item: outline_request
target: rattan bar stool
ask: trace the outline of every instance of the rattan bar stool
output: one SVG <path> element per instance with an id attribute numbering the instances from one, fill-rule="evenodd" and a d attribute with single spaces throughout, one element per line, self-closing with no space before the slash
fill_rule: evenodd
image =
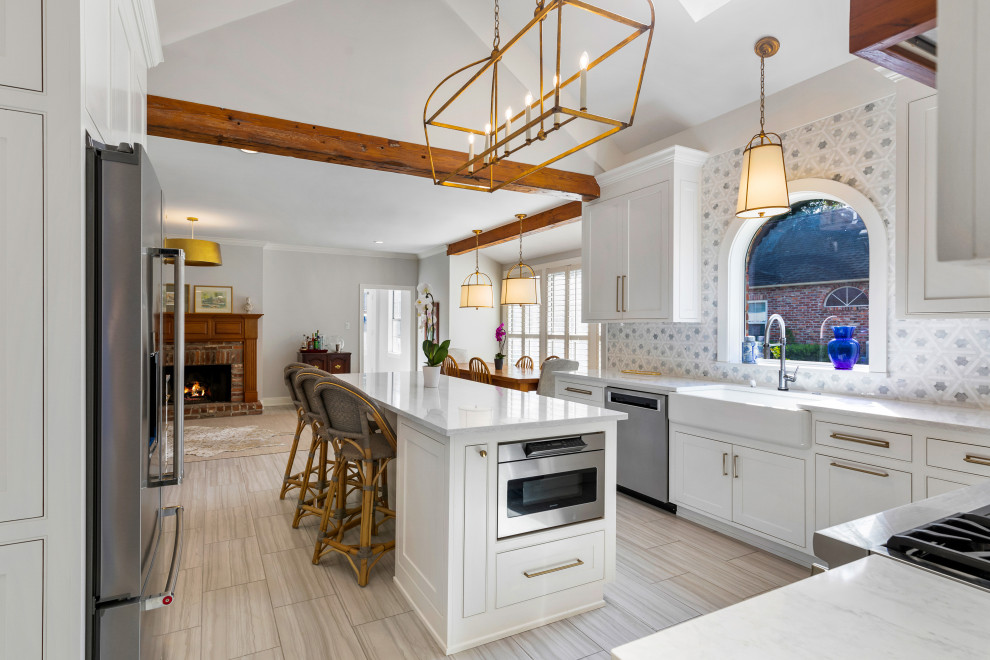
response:
<path id="1" fill-rule="evenodd" d="M 344 555 L 355 572 L 359 586 L 367 586 L 371 568 L 389 551 L 395 548 L 395 539 L 372 542 L 381 524 L 396 517 L 395 511 L 388 506 L 386 477 L 388 464 L 396 457 L 396 437 L 393 429 L 380 409 L 361 390 L 339 379 L 332 377 L 316 382 L 315 393 L 321 400 L 330 424 L 319 426 L 318 433 L 326 436 L 335 453 L 335 465 L 332 477 L 332 494 L 326 499 L 333 502 L 326 506 L 314 550 L 313 563 L 318 563 L 321 557 L 333 551 Z M 348 507 L 349 484 L 347 476 L 353 467 L 361 487 L 360 504 Z M 357 543 L 345 542 L 345 533 L 358 527 Z"/>
<path id="2" fill-rule="evenodd" d="M 294 464 L 301 435 L 304 428 L 313 421 L 311 417 L 308 399 L 301 391 L 297 390 L 295 383 L 295 377 L 301 370 L 318 371 L 311 366 L 303 363 L 295 362 L 286 366 L 283 371 L 284 381 L 297 415 L 297 425 L 289 454 L 279 495 L 279 499 L 284 499 L 288 491 L 294 488 L 300 488 L 304 485 L 303 472 L 291 473 Z"/>

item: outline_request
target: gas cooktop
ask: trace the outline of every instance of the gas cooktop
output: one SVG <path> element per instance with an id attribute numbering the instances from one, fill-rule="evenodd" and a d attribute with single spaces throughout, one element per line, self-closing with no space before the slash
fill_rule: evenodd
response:
<path id="1" fill-rule="evenodd" d="M 986 506 L 967 513 L 958 513 L 892 536 L 887 540 L 886 549 L 892 557 L 975 585 L 990 590 L 990 506 Z"/>

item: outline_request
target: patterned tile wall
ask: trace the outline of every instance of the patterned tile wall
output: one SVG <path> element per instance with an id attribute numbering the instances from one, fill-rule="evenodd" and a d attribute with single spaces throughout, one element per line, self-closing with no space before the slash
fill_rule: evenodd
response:
<path id="1" fill-rule="evenodd" d="M 805 369 L 799 373 L 796 389 L 852 394 L 990 408 L 990 319 L 944 320 L 895 320 L 893 300 L 894 283 L 895 183 L 895 98 L 891 96 L 782 133 L 789 179 L 813 177 L 837 180 L 858 189 L 876 205 L 886 226 L 890 271 L 888 297 L 888 374 L 876 374 Z M 657 370 L 669 375 L 718 379 L 741 384 L 755 379 L 761 386 L 776 385 L 777 366 L 718 363 L 716 358 L 718 253 L 735 210 L 742 148 L 710 157 L 703 167 L 702 202 L 702 323 L 695 324 L 645 323 L 609 324 L 606 336 L 609 368 Z"/>

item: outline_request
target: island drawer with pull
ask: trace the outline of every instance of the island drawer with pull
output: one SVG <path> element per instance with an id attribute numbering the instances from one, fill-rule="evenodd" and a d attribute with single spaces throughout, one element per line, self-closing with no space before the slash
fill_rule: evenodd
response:
<path id="1" fill-rule="evenodd" d="M 912 499 L 912 477 L 911 473 L 820 454 L 816 458 L 816 526 L 819 530 L 910 503 Z"/>
<path id="2" fill-rule="evenodd" d="M 603 579 L 605 567 L 605 532 L 599 531 L 587 534 L 501 553 L 496 556 L 496 607 L 503 607 L 595 581 Z"/>
<path id="3" fill-rule="evenodd" d="M 969 444 L 949 441 L 933 438 L 927 438 L 927 462 L 928 466 L 943 468 L 950 470 L 988 477 L 990 477 L 990 447 L 985 447 Z"/>
<path id="4" fill-rule="evenodd" d="M 815 436 L 815 444 L 822 445 L 905 461 L 912 461 L 912 436 L 907 434 L 840 424 L 821 420 L 816 423 Z"/>
<path id="5" fill-rule="evenodd" d="M 563 380 L 558 377 L 555 382 L 555 397 L 594 405 L 603 406 L 605 401 L 605 392 L 603 386 L 589 384 L 584 382 Z"/>

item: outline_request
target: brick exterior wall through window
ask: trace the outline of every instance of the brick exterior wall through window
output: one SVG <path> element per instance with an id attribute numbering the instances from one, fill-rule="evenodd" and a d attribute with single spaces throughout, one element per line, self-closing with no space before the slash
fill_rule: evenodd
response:
<path id="1" fill-rule="evenodd" d="M 827 343 L 833 336 L 830 328 L 835 325 L 857 325 L 856 337 L 862 344 L 867 341 L 869 334 L 869 306 L 837 308 L 823 306 L 829 293 L 843 286 L 851 286 L 861 289 L 869 296 L 869 280 L 863 281 L 789 285 L 774 287 L 749 287 L 747 301 L 767 301 L 767 315 L 780 314 L 784 319 L 789 336 L 793 331 L 791 342 L 805 344 Z M 824 338 L 820 343 L 819 336 L 822 321 L 833 314 L 840 319 L 831 319 L 825 326 Z M 775 328 L 773 341 L 777 341 Z"/>

